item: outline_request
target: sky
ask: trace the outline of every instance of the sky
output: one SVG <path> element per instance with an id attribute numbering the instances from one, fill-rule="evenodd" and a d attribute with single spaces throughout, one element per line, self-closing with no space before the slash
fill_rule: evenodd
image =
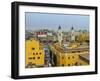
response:
<path id="1" fill-rule="evenodd" d="M 62 30 L 67 31 L 69 31 L 73 26 L 75 30 L 89 30 L 89 16 L 87 15 L 80 15 L 76 14 L 78 15 L 72 14 L 60 14 L 56 13 L 58 14 L 52 13 L 54 14 L 50 13 L 38 13 L 30 12 L 26 12 L 25 15 L 25 26 L 26 28 L 24 29 L 29 30 L 35 30 L 44 29 L 57 30 L 59 26 L 60 25 L 62 29 Z"/>

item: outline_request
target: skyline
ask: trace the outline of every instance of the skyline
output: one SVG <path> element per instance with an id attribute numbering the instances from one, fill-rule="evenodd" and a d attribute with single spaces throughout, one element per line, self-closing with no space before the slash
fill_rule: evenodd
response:
<path id="1" fill-rule="evenodd" d="M 57 30 L 59 26 L 60 25 L 62 29 L 62 30 L 67 31 L 68 31 L 72 28 L 70 27 L 74 27 L 74 29 L 81 30 L 89 30 L 89 16 L 87 15 L 81 15 L 67 14 L 58 14 L 44 13 L 34 13 L 26 12 L 25 15 L 25 26 L 26 30 L 35 30 L 44 29 Z"/>

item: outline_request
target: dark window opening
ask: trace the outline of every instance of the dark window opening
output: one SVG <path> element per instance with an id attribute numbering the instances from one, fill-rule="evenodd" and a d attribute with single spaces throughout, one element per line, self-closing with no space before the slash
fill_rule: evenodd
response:
<path id="1" fill-rule="evenodd" d="M 32 58 L 35 59 L 35 57 Z"/>
<path id="2" fill-rule="evenodd" d="M 29 57 L 29 59 L 32 59 L 32 57 Z"/>
<path id="3" fill-rule="evenodd" d="M 67 65 L 70 66 L 70 64 Z"/>
<path id="4" fill-rule="evenodd" d="M 40 59 L 40 57 L 37 58 Z"/>
<path id="5" fill-rule="evenodd" d="M 64 66 L 64 64 L 61 65 Z"/>
<path id="6" fill-rule="evenodd" d="M 32 66 L 32 62 L 29 62 L 28 65 L 31 66 Z"/>
<path id="7" fill-rule="evenodd" d="M 35 53 L 32 54 L 35 55 Z"/>
<path id="8" fill-rule="evenodd" d="M 70 59 L 70 57 L 67 58 Z"/>
<path id="9" fill-rule="evenodd" d="M 75 65 L 77 66 L 78 64 L 76 61 Z"/>
<path id="10" fill-rule="evenodd" d="M 32 50 L 35 50 L 35 48 L 32 48 Z"/>
<path id="11" fill-rule="evenodd" d="M 33 66 L 37 64 L 33 63 L 32 66 L 33 64 Z"/>
<path id="12" fill-rule="evenodd" d="M 72 53 L 76 53 L 74 50 Z"/>
<path id="13" fill-rule="evenodd" d="M 61 58 L 64 59 L 64 57 Z"/>

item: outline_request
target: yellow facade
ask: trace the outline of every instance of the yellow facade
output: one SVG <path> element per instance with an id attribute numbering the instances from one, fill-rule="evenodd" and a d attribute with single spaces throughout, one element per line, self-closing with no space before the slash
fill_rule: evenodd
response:
<path id="1" fill-rule="evenodd" d="M 85 61 L 80 59 L 80 55 L 88 55 L 89 53 L 88 47 L 87 50 L 85 50 L 81 48 L 83 50 L 78 51 L 80 50 L 76 51 L 78 50 L 70 50 L 64 51 L 63 48 L 59 47 L 61 46 L 56 45 L 52 45 L 51 48 L 51 49 L 53 53 L 56 57 L 56 65 L 59 66 L 75 66 L 84 65 L 88 65 L 89 63 Z"/>
<path id="2" fill-rule="evenodd" d="M 39 41 L 33 39 L 31 40 L 26 40 L 25 45 L 26 56 L 25 59 L 26 57 L 25 61 L 27 62 L 25 62 L 26 68 L 29 67 L 33 67 L 44 66 L 44 51 L 40 43 L 39 42 Z"/>
<path id="3" fill-rule="evenodd" d="M 80 42 L 89 41 L 89 34 L 85 33 L 81 34 L 76 38 L 77 42 Z"/>

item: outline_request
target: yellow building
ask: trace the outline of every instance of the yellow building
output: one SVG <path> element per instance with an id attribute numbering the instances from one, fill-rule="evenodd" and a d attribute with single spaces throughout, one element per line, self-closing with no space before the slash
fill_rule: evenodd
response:
<path id="1" fill-rule="evenodd" d="M 37 67 L 44 66 L 44 51 L 42 45 L 43 44 L 40 44 L 38 40 L 30 39 L 32 40 L 26 40 L 25 43 L 25 47 L 26 55 L 25 59 L 26 57 L 25 62 L 26 60 L 25 65 L 26 68 L 31 67 Z"/>
<path id="2" fill-rule="evenodd" d="M 88 46 L 82 46 L 74 48 L 71 48 L 67 49 L 62 47 L 57 43 L 53 45 L 51 45 L 51 50 L 53 54 L 55 65 L 56 66 L 75 66 L 84 65 L 88 65 L 89 63 L 89 59 L 88 57 L 87 59 L 83 57 L 85 56 L 89 56 L 89 50 Z"/>
<path id="3" fill-rule="evenodd" d="M 73 27 L 72 26 L 70 33 L 71 31 L 70 41 L 65 43 L 64 43 L 63 39 L 64 41 L 63 36 L 63 34 L 61 28 L 61 26 L 59 26 L 57 36 L 58 34 L 58 43 L 56 43 L 52 45 L 50 45 L 51 51 L 53 55 L 53 61 L 55 66 L 74 66 L 85 65 L 89 65 L 89 46 L 87 42 L 85 41 L 89 40 L 89 35 L 86 33 L 79 35 L 80 36 L 76 39 L 80 41 L 75 41 L 76 37 L 75 39 L 75 32 Z M 87 43 L 82 43 L 85 42 Z"/>
<path id="4" fill-rule="evenodd" d="M 84 33 L 80 34 L 80 35 L 76 37 L 76 41 L 79 42 L 87 42 L 85 41 L 89 42 L 89 33 Z"/>

